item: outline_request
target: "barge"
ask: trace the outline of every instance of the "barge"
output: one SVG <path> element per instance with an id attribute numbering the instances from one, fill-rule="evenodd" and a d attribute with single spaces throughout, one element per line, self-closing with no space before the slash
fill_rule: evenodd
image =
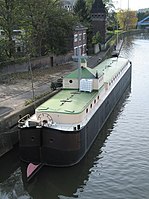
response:
<path id="1" fill-rule="evenodd" d="M 87 67 L 87 62 L 83 61 L 80 66 L 80 68 L 72 72 L 63 78 L 63 87 L 59 92 L 35 109 L 35 114 L 31 116 L 27 115 L 20 119 L 18 123 L 19 129 L 19 143 L 21 160 L 36 165 L 46 165 L 60 167 L 72 166 L 78 163 L 85 155 L 91 146 L 109 116 L 126 89 L 130 85 L 131 79 L 131 62 L 124 58 L 118 57 L 114 57 L 105 60 L 94 68 Z"/>

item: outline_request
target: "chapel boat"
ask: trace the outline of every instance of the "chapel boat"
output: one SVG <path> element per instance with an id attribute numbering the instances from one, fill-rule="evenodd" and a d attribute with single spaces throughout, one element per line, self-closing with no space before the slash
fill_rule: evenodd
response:
<path id="1" fill-rule="evenodd" d="M 37 108 L 36 107 L 35 114 L 30 117 L 29 115 L 19 120 L 19 138 L 20 156 L 23 161 L 37 165 L 47 165 L 60 167 L 71 166 L 79 162 L 84 157 L 87 152 L 109 116 L 122 95 L 130 83 L 131 81 L 131 62 L 125 58 L 113 57 L 104 61 L 92 69 L 88 67 L 85 61 L 81 63 L 80 69 L 72 72 L 63 78 L 63 88 L 56 94 Z"/>

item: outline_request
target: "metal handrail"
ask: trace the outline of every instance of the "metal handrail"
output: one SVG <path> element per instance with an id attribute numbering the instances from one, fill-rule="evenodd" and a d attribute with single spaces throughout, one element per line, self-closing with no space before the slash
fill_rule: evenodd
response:
<path id="1" fill-rule="evenodd" d="M 25 124 L 26 120 L 30 118 L 30 115 L 28 114 L 24 116 L 18 120 L 18 124 L 19 126 L 23 126 Z"/>

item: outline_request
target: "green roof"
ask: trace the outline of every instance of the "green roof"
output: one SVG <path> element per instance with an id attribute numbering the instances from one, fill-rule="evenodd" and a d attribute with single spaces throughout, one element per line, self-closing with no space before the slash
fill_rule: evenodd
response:
<path id="1" fill-rule="evenodd" d="M 37 112 L 51 112 L 69 114 L 76 114 L 82 112 L 93 100 L 101 91 L 104 88 L 102 87 L 97 91 L 93 90 L 92 92 L 78 92 L 78 90 L 68 89 L 70 90 L 62 90 L 55 95 L 36 109 Z M 98 65 L 93 69 L 87 67 L 81 68 L 81 79 L 91 79 L 96 78 L 96 75 L 97 71 L 99 75 L 104 73 L 104 82 L 109 82 L 122 68 L 128 61 L 127 59 L 121 58 L 111 58 L 106 60 Z M 78 76 L 78 70 L 76 70 L 71 73 L 64 78 L 77 78 Z"/>
<path id="2" fill-rule="evenodd" d="M 83 79 L 94 79 L 95 77 L 95 75 L 91 72 L 89 68 L 84 67 L 80 69 L 81 77 Z M 66 76 L 65 77 L 65 78 L 69 78 L 74 79 L 78 78 L 78 76 L 79 70 L 76 70 L 72 72 Z"/>
<path id="3" fill-rule="evenodd" d="M 78 90 L 62 90 L 37 108 L 36 111 L 39 112 L 52 112 L 68 114 L 76 114 L 82 112 L 90 103 L 95 97 L 97 95 L 97 91 L 92 91 L 91 93 L 87 92 L 78 92 Z"/>
<path id="4" fill-rule="evenodd" d="M 128 61 L 127 59 L 123 58 L 119 57 L 121 58 L 118 58 L 114 57 L 116 58 L 111 58 L 107 59 L 95 67 L 94 69 L 101 73 L 102 71 L 104 74 L 104 82 L 109 82 L 121 69 Z"/>
<path id="5" fill-rule="evenodd" d="M 80 70 L 81 75 L 80 79 L 95 79 L 96 77 L 96 73 L 98 73 L 98 77 L 100 77 L 104 72 L 104 81 L 106 82 L 110 81 L 113 77 L 128 61 L 127 59 L 123 58 L 111 58 L 107 59 L 99 64 L 94 68 L 85 67 L 81 67 Z M 77 79 L 79 75 L 79 71 L 78 69 L 65 76 L 65 78 L 73 79 Z"/>
<path id="6" fill-rule="evenodd" d="M 81 63 L 86 63 L 87 62 L 85 58 L 81 58 Z"/>

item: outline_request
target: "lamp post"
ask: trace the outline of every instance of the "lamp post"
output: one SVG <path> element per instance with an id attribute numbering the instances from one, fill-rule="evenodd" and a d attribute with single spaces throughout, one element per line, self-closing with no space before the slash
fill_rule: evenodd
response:
<path id="1" fill-rule="evenodd" d="M 30 58 L 30 54 L 28 54 L 28 59 L 29 69 L 31 76 L 31 80 L 32 94 L 32 98 L 34 104 L 35 101 L 35 93 L 34 89 L 33 76 L 32 68 Z M 33 105 L 35 106 L 35 104 Z M 35 108 L 36 107 L 34 107 L 34 108 Z"/>
<path id="2" fill-rule="evenodd" d="M 128 5 L 127 10 L 127 14 L 126 18 L 127 16 L 126 21 L 127 19 L 126 24 L 127 22 L 126 26 L 126 30 L 130 29 L 129 28 L 129 0 L 128 1 L 127 7 Z"/>

